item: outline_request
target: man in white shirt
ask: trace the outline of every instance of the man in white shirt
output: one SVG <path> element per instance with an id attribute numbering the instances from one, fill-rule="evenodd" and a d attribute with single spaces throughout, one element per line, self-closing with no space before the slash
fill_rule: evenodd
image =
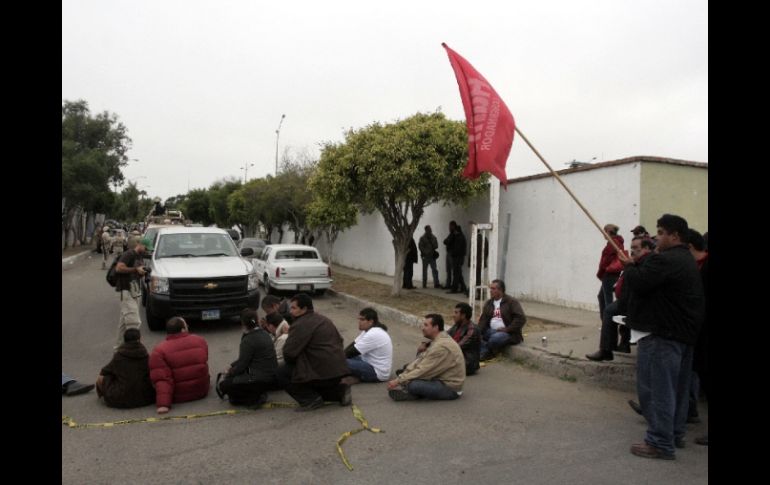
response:
<path id="1" fill-rule="evenodd" d="M 393 351 L 391 339 L 387 332 L 387 327 L 379 322 L 377 312 L 371 308 L 365 308 L 359 312 L 358 321 L 358 327 L 361 332 L 356 338 L 345 350 L 348 365 L 352 375 L 345 378 L 343 382 L 350 384 L 355 384 L 361 382 L 383 382 L 389 380 L 391 371 Z"/>
<path id="2" fill-rule="evenodd" d="M 505 283 L 501 280 L 497 279 L 492 281 L 489 287 L 491 298 L 484 304 L 478 324 L 482 339 L 481 346 L 481 360 L 487 360 L 492 358 L 500 352 L 502 348 L 508 345 L 515 345 L 523 342 L 522 328 L 526 322 L 526 317 L 520 303 L 516 299 L 505 293 Z"/>

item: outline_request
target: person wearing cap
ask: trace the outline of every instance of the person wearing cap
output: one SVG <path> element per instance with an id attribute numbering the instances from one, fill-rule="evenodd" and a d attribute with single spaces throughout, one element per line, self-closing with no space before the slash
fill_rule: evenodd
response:
<path id="1" fill-rule="evenodd" d="M 151 248 L 152 244 L 149 238 L 143 238 L 131 249 L 121 255 L 115 269 L 117 277 L 116 291 L 120 293 L 121 304 L 119 325 L 116 344 L 113 348 L 114 351 L 124 342 L 123 334 L 127 328 L 139 328 L 142 322 L 139 313 L 138 300 L 141 294 L 139 278 L 146 274 L 143 257 L 146 249 Z"/>
<path id="2" fill-rule="evenodd" d="M 633 233 L 634 237 L 638 236 L 642 236 L 647 238 L 651 238 L 648 232 L 645 228 L 645 227 L 641 225 L 638 225 L 633 229 L 630 231 Z"/>

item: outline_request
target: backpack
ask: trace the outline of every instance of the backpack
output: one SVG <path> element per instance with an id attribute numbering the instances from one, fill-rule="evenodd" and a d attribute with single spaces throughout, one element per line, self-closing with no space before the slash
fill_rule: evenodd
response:
<path id="1" fill-rule="evenodd" d="M 118 279 L 118 275 L 116 271 L 116 267 L 120 256 L 116 256 L 113 260 L 110 266 L 107 271 L 106 276 L 106 280 L 109 285 L 113 287 L 116 287 Z"/>

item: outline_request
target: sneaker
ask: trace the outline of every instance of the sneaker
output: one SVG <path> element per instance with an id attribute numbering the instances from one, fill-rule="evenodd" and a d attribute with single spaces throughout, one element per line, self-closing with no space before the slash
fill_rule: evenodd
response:
<path id="1" fill-rule="evenodd" d="M 674 454 L 669 454 L 657 448 L 646 443 L 640 443 L 638 444 L 633 444 L 630 449 L 631 453 L 637 456 L 648 458 L 670 460 L 674 460 L 675 458 Z"/>
<path id="2" fill-rule="evenodd" d="M 344 387 L 343 396 L 341 400 L 340 401 L 340 405 L 343 406 L 347 406 L 351 405 L 352 401 L 351 385 L 347 384 L 342 384 Z"/>
<path id="3" fill-rule="evenodd" d="M 306 412 L 315 410 L 324 406 L 324 401 L 320 396 L 308 404 L 303 406 L 303 405 L 295 409 L 295 412 Z"/>
<path id="4" fill-rule="evenodd" d="M 418 400 L 417 396 L 415 396 L 402 389 L 393 389 L 388 391 L 389 397 L 395 401 Z"/>
<path id="5" fill-rule="evenodd" d="M 67 385 L 67 389 L 65 393 L 68 396 L 72 396 L 82 394 L 89 392 L 95 388 L 95 384 L 84 385 L 74 381 Z"/>

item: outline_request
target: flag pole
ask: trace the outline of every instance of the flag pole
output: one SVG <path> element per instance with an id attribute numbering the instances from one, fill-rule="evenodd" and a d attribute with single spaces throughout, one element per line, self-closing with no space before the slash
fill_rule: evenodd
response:
<path id="1" fill-rule="evenodd" d="M 523 133 L 519 130 L 518 126 L 514 126 L 514 129 L 530 148 L 544 164 L 550 172 L 564 188 L 603 235 L 607 241 L 611 244 L 618 254 L 623 254 L 622 250 L 617 245 L 614 241 L 597 222 L 564 182 L 558 174 L 557 174 L 529 141 Z"/>

